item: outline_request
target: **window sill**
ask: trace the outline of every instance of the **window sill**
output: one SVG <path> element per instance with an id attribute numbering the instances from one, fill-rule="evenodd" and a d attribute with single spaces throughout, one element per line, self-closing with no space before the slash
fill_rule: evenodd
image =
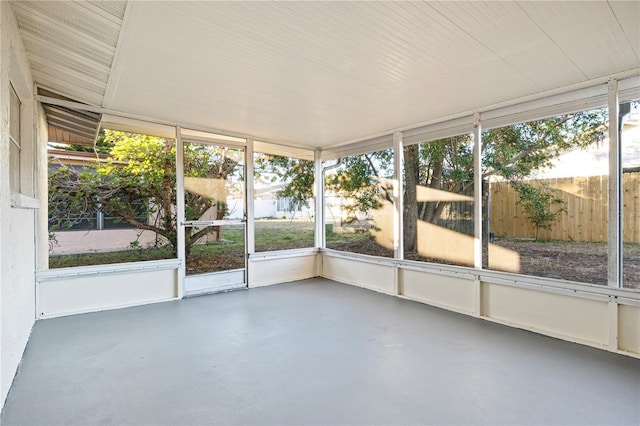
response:
<path id="1" fill-rule="evenodd" d="M 18 193 L 11 192 L 11 208 L 30 209 L 40 209 L 40 201 L 37 199 Z"/>

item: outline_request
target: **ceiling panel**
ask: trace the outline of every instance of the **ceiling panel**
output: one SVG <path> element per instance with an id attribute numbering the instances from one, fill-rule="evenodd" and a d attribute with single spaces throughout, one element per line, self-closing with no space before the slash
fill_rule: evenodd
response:
<path id="1" fill-rule="evenodd" d="M 623 30 L 629 45 L 633 50 L 637 61 L 640 57 L 640 1 L 616 1 L 608 3 L 614 13 L 615 17 Z"/>
<path id="2" fill-rule="evenodd" d="M 98 0 L 96 1 L 82 1 L 81 3 L 86 7 L 92 6 L 92 7 L 101 9 L 111 15 L 115 17 L 116 20 L 120 19 L 121 20 L 125 13 L 126 5 L 126 1 L 99 0 Z"/>
<path id="3" fill-rule="evenodd" d="M 112 9 L 121 11 L 119 16 L 98 6 L 81 2 L 15 1 L 11 3 L 32 69 L 34 79 L 40 85 L 78 101 L 101 105 L 109 77 L 124 15 L 125 2 L 113 3 L 109 5 Z"/>
<path id="4" fill-rule="evenodd" d="M 115 53 L 127 2 L 111 3 L 102 6 L 80 2 L 69 2 L 23 1 L 11 3 L 31 67 L 32 74 L 39 87 L 38 94 L 66 102 L 75 102 L 102 105 Z M 49 141 L 65 143 L 93 144 L 100 120 L 100 114 L 89 113 L 68 108 L 45 104 L 44 108 L 49 126 Z"/>
<path id="5" fill-rule="evenodd" d="M 118 38 L 121 22 L 113 19 L 109 19 L 103 15 L 85 7 L 79 2 L 39 1 L 19 2 L 17 7 L 32 15 L 43 16 L 48 25 L 62 26 L 70 30 L 85 34 L 93 39 L 98 40 L 109 46 L 115 46 Z M 92 21 L 99 25 L 86 25 Z"/>
<path id="6" fill-rule="evenodd" d="M 182 3 L 178 9 L 171 3 L 156 4 L 134 3 L 119 62 L 117 95 L 108 106 L 140 113 L 151 110 L 153 116 L 256 134 L 263 137 L 313 145 L 329 145 L 439 115 L 455 112 L 457 105 L 444 100 L 453 99 L 452 89 L 468 89 L 466 102 L 475 97 L 475 105 L 497 98 L 490 89 L 508 81 L 514 87 L 533 86 L 512 70 L 499 75 L 492 69 L 498 58 L 452 24 L 442 20 L 432 8 L 407 4 L 371 6 L 367 3 L 311 3 L 307 4 L 253 3 Z M 154 50 L 143 47 L 155 41 Z M 469 67 L 476 63 L 475 73 L 469 73 Z"/>
<path id="7" fill-rule="evenodd" d="M 430 3 L 430 6 L 439 11 L 445 19 L 450 19 L 462 31 L 468 34 L 503 62 L 497 68 L 507 67 L 513 69 L 533 85 L 532 89 L 538 91 L 544 88 L 550 78 L 555 78 L 555 85 L 559 87 L 583 78 L 581 71 L 571 61 L 537 25 L 523 9 L 515 2 L 470 3 L 446 2 L 444 3 Z M 554 64 L 556 71 L 549 74 L 549 64 Z"/>
<path id="8" fill-rule="evenodd" d="M 638 66 L 638 57 L 631 46 L 633 42 L 629 37 L 634 36 L 625 32 L 612 9 L 610 2 L 596 1 L 582 1 L 578 2 L 564 1 L 551 4 L 542 2 L 524 2 L 518 4 L 539 27 L 565 54 L 581 71 L 588 80 L 605 75 L 612 69 L 627 70 Z M 636 29 L 640 24 L 640 16 L 635 15 Z M 631 6 L 619 8 L 632 11 L 636 8 Z M 640 39 L 635 38 L 635 43 L 640 43 Z"/>
<path id="9" fill-rule="evenodd" d="M 170 2 L 96 2 L 12 3 L 38 83 L 80 101 L 93 103 L 118 111 L 199 127 L 251 135 L 257 139 L 323 148 L 347 144 L 355 140 L 525 96 L 640 67 L 640 2 Z"/>

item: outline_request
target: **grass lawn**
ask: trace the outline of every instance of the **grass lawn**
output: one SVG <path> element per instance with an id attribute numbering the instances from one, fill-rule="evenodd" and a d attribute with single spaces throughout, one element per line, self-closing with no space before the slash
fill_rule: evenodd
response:
<path id="1" fill-rule="evenodd" d="M 194 245 L 191 255 L 187 263 L 187 274 L 199 273 L 244 268 L 244 232 L 243 227 L 230 226 L 223 228 L 220 241 Z M 314 247 L 314 223 L 309 221 L 271 220 L 260 220 L 255 222 L 255 244 L 256 252 L 264 252 L 289 249 Z M 175 258 L 169 247 L 160 248 L 142 248 L 105 252 L 57 255 L 50 256 L 49 261 L 50 268 L 56 268 L 121 263 Z M 367 233 L 342 232 L 338 230 L 327 235 L 327 244 L 329 248 L 344 249 L 348 247 L 363 247 L 365 253 L 372 251 L 372 240 Z"/>
<path id="2" fill-rule="evenodd" d="M 502 240 L 495 243 L 518 252 L 521 260 L 521 273 L 528 275 L 565 279 L 575 281 L 606 285 L 607 263 L 607 243 L 516 240 Z M 244 268 L 244 228 L 231 226 L 223 228 L 220 241 L 195 245 L 186 266 L 187 274 L 192 274 Z M 314 247 L 314 223 L 307 221 L 272 220 L 260 220 L 255 222 L 256 252 L 264 252 L 299 248 Z M 50 268 L 120 263 L 174 258 L 171 250 L 167 246 L 162 248 L 144 248 L 98 253 L 91 253 L 50 256 Z M 379 246 L 368 232 L 355 232 L 349 228 L 334 227 L 334 231 L 327 234 L 327 247 L 338 250 L 393 258 L 393 251 Z M 625 243 L 624 248 L 624 278 L 625 286 L 636 287 L 640 286 L 640 244 Z M 419 259 L 418 260 L 439 262 L 437 259 Z"/>

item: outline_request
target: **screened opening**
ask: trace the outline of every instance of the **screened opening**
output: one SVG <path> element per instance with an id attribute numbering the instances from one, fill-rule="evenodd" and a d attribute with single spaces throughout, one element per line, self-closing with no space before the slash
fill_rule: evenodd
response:
<path id="1" fill-rule="evenodd" d="M 206 141 L 196 141 L 188 140 L 184 142 L 183 154 L 185 223 L 185 244 L 186 274 L 189 275 L 240 269 L 245 267 L 245 227 L 243 222 L 245 211 L 245 148 L 220 145 Z"/>
<path id="2" fill-rule="evenodd" d="M 462 135 L 405 146 L 403 151 L 404 157 L 403 181 L 404 185 L 404 210 L 403 231 L 405 259 L 466 266 L 474 266 L 474 192 L 473 145 L 472 134 Z"/>
<path id="3" fill-rule="evenodd" d="M 344 157 L 334 164 L 325 165 L 324 187 L 325 191 L 325 225 L 326 247 L 342 251 L 387 257 L 394 257 L 393 210 L 393 149 L 386 149 L 369 153 Z"/>
<path id="4" fill-rule="evenodd" d="M 622 210 L 623 242 L 623 286 L 629 288 L 640 289 L 640 99 L 619 106 L 622 113 L 621 128 L 622 186 Z"/>
<path id="5" fill-rule="evenodd" d="M 49 267 L 53 268 L 120 263 L 173 258 L 177 257 L 175 203 L 176 191 L 175 158 L 175 144 L 173 139 L 104 129 L 99 134 L 95 147 L 69 144 L 50 143 L 48 148 L 49 170 L 48 184 L 49 228 Z"/>
<path id="6" fill-rule="evenodd" d="M 289 249 L 314 247 L 314 240 L 315 220 L 314 181 L 314 162 L 293 157 L 271 154 L 263 152 L 254 152 L 254 206 L 255 252 L 264 252 Z"/>
<path id="7" fill-rule="evenodd" d="M 485 131 L 482 136 L 483 145 L 482 154 L 483 176 L 488 182 L 489 189 L 484 201 L 488 205 L 490 245 L 485 249 L 489 269 L 505 271 L 535 276 L 606 285 L 608 276 L 607 245 L 608 145 L 606 141 L 608 113 L 605 108 L 558 116 Z"/>

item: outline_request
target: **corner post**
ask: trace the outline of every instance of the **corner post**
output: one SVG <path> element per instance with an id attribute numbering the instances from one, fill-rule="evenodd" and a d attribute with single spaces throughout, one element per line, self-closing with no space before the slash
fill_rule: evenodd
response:
<path id="1" fill-rule="evenodd" d="M 322 168 L 321 151 L 316 149 L 314 152 L 314 196 L 315 218 L 315 223 L 314 244 L 316 248 L 325 248 L 325 229 L 324 206 L 324 176 Z"/>
<path id="2" fill-rule="evenodd" d="M 246 140 L 245 161 L 246 165 L 245 170 L 246 200 L 245 198 L 246 207 L 245 209 L 246 229 L 246 233 L 247 257 L 255 253 L 255 215 L 254 198 L 255 190 L 254 167 L 254 142 L 251 138 Z M 248 258 L 247 260 L 247 268 L 248 266 Z"/>
<path id="3" fill-rule="evenodd" d="M 404 169 L 403 146 L 403 138 L 401 132 L 395 132 L 393 135 L 394 161 L 393 197 L 394 203 L 394 213 L 393 217 L 394 231 L 393 239 L 394 241 L 394 258 L 400 260 L 404 259 L 403 222 L 403 214 L 404 208 L 403 197 L 404 191 L 402 178 L 402 174 Z"/>
<path id="4" fill-rule="evenodd" d="M 178 269 L 178 273 L 177 298 L 184 298 L 186 268 L 185 247 L 185 230 L 183 224 L 185 220 L 184 180 L 184 148 L 181 132 L 181 125 L 176 126 L 176 216 L 177 238 L 177 257 L 180 262 Z"/>
<path id="5" fill-rule="evenodd" d="M 618 80 L 611 78 L 608 83 L 608 105 L 609 127 L 608 131 L 609 143 L 609 167 L 608 192 L 608 287 L 622 287 L 622 216 L 621 201 L 622 197 L 621 190 L 621 154 L 619 137 L 620 133 L 618 91 Z"/>
<path id="6" fill-rule="evenodd" d="M 481 155 L 482 151 L 481 130 L 481 119 L 480 114 L 476 112 L 474 116 L 474 127 L 473 134 L 474 146 L 473 155 L 474 177 L 474 267 L 477 269 L 482 269 L 482 250 L 483 246 L 482 241 L 482 224 L 483 220 L 482 213 L 482 162 Z"/>

